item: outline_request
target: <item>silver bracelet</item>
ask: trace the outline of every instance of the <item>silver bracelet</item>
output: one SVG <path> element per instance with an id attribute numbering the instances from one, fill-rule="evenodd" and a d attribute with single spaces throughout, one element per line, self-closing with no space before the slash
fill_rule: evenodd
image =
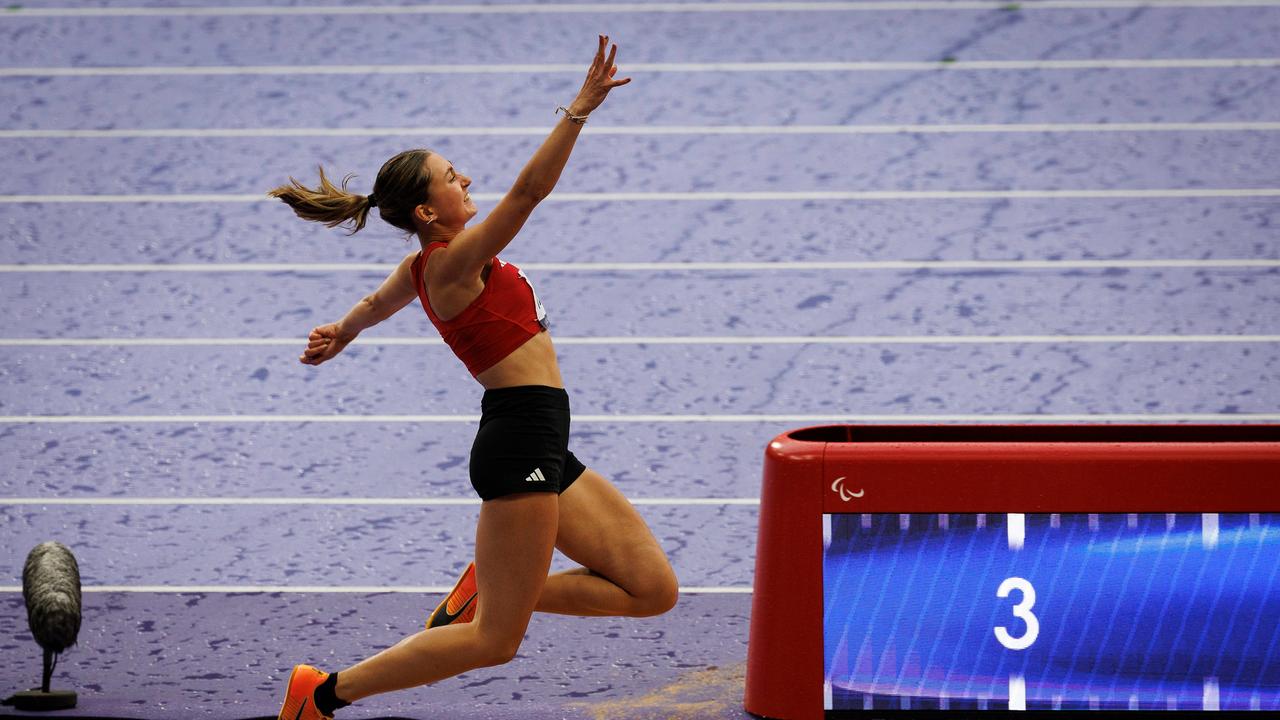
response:
<path id="1" fill-rule="evenodd" d="M 564 106 L 559 106 L 554 113 L 558 115 L 563 110 L 567 118 L 571 121 L 580 125 L 586 124 L 589 115 L 583 115 L 579 116 L 571 114 L 568 108 Z"/>

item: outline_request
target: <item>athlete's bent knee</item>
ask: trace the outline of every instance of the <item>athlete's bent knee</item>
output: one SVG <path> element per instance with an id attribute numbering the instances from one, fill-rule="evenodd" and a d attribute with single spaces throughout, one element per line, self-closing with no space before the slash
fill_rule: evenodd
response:
<path id="1" fill-rule="evenodd" d="M 678 582 L 672 570 L 668 567 L 665 573 L 660 573 L 645 582 L 640 593 L 635 596 L 636 600 L 635 617 L 647 617 L 663 614 L 671 610 L 677 604 L 679 593 Z"/>
<path id="2" fill-rule="evenodd" d="M 481 648 L 480 660 L 483 667 L 488 667 L 506 664 L 515 658 L 523 639 L 523 636 L 512 638 L 496 636 L 482 638 L 480 642 Z"/>

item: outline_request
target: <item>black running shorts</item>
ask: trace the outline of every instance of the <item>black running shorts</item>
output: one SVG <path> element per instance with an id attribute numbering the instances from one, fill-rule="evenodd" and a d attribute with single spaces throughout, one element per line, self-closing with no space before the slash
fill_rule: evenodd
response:
<path id="1" fill-rule="evenodd" d="M 511 494 L 529 492 L 562 492 L 587 469 L 568 449 L 570 410 L 568 395 L 564 389 L 544 386 L 519 386 L 485 391 L 482 398 L 482 417 L 471 452 L 469 469 L 472 485 L 483 501 Z"/>

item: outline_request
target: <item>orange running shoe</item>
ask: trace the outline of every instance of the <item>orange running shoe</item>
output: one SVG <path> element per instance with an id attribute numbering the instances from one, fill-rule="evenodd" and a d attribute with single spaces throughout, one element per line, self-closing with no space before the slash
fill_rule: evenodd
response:
<path id="1" fill-rule="evenodd" d="M 287 687 L 284 703 L 277 720 L 332 720 L 332 716 L 323 715 L 314 705 L 314 690 L 330 676 L 314 667 L 306 665 L 298 665 L 293 668 Z"/>
<path id="2" fill-rule="evenodd" d="M 426 629 L 459 623 L 469 623 L 474 619 L 478 602 L 477 596 L 478 592 L 475 577 L 475 565 L 472 561 L 464 571 L 452 590 L 430 615 L 426 624 Z"/>

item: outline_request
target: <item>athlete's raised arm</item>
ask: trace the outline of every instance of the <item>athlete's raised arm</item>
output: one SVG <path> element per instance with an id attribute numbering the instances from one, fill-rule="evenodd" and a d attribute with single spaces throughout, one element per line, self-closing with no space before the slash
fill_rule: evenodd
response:
<path id="1" fill-rule="evenodd" d="M 484 221 L 458 235 L 450 244 L 447 253 L 433 261 L 432 275 L 453 278 L 469 278 L 477 275 L 489 260 L 500 253 L 515 236 L 537 204 L 552 192 L 566 164 L 587 116 L 602 104 L 611 89 L 630 83 L 630 78 L 612 79 L 618 69 L 614 63 L 618 47 L 614 43 L 606 58 L 605 51 L 609 45 L 608 36 L 601 35 L 597 51 L 580 91 L 550 134 L 523 169 L 511 188 Z"/>

